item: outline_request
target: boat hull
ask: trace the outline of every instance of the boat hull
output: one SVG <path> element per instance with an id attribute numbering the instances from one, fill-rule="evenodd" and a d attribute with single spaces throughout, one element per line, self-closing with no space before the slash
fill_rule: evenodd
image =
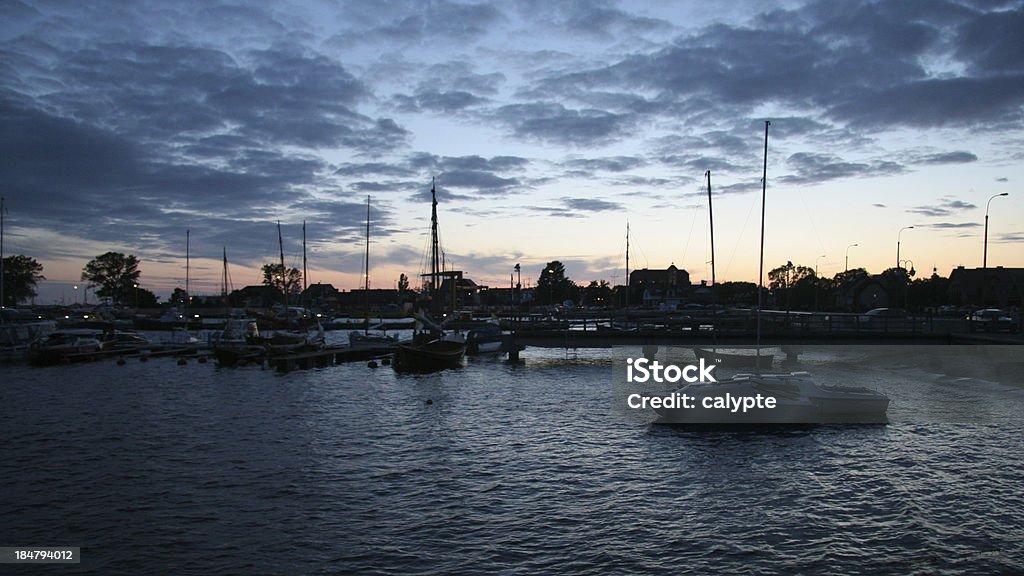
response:
<path id="1" fill-rule="evenodd" d="M 400 343 L 394 354 L 393 366 L 396 371 L 409 372 L 432 372 L 460 366 L 466 351 L 466 347 L 464 343 L 449 340 L 438 339 L 420 343 Z"/>
<path id="2" fill-rule="evenodd" d="M 690 396 L 691 407 L 656 408 L 659 423 L 698 424 L 883 424 L 888 422 L 887 413 L 889 398 L 883 394 L 864 388 L 818 385 L 803 372 L 790 374 L 742 375 L 715 383 L 698 383 L 681 388 L 676 393 Z M 744 403 L 753 404 L 758 395 L 763 400 L 774 398 L 774 407 L 755 406 L 745 410 L 740 407 Z"/>

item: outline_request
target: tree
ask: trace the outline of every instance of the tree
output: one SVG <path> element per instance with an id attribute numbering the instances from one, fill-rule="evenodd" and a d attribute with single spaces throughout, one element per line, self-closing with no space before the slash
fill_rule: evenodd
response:
<path id="1" fill-rule="evenodd" d="M 36 286 L 37 282 L 46 278 L 41 274 L 44 267 L 32 258 L 22 255 L 13 255 L 3 259 L 3 300 L 0 305 L 5 306 L 14 306 L 21 302 L 29 300 L 37 295 Z"/>
<path id="2" fill-rule="evenodd" d="M 787 311 L 793 306 L 808 308 L 812 305 L 814 296 L 816 276 L 813 269 L 807 266 L 795 265 L 789 260 L 785 265 L 777 267 L 769 272 L 769 287 L 776 295 L 778 305 L 778 297 L 784 298 Z"/>
<path id="3" fill-rule="evenodd" d="M 135 299 L 133 303 L 137 308 L 154 308 L 158 306 L 158 300 L 156 295 L 152 292 L 144 288 L 136 287 L 134 297 Z"/>
<path id="4" fill-rule="evenodd" d="M 107 299 L 116 304 L 134 303 L 134 287 L 138 282 L 140 273 L 138 269 L 139 261 L 135 256 L 112 252 L 108 252 L 91 260 L 82 271 L 81 279 L 88 282 L 90 287 L 100 287 L 95 293 L 100 297 Z"/>
<path id="5" fill-rule="evenodd" d="M 188 297 L 188 295 L 185 290 L 179 287 L 175 287 L 170 296 L 168 302 L 174 305 L 185 305 Z"/>
<path id="6" fill-rule="evenodd" d="M 575 283 L 565 276 L 565 267 L 560 261 L 552 261 L 547 264 L 540 274 L 534 292 L 536 300 L 543 304 L 558 304 L 568 299 L 575 299 L 577 290 Z"/>
<path id="7" fill-rule="evenodd" d="M 406 274 L 402 273 L 398 279 L 397 288 L 398 292 L 400 296 L 405 294 L 409 289 L 409 282 L 408 278 Z"/>
<path id="8" fill-rule="evenodd" d="M 280 264 L 266 264 L 262 266 L 263 278 L 263 284 L 273 287 L 287 296 L 295 296 L 300 295 L 302 279 L 300 271 L 296 268 L 288 268 L 284 267 Z"/>
<path id="9" fill-rule="evenodd" d="M 592 281 L 583 289 L 584 301 L 587 305 L 604 307 L 610 305 L 614 302 L 613 297 L 613 291 L 608 281 L 602 280 L 600 281 Z"/>

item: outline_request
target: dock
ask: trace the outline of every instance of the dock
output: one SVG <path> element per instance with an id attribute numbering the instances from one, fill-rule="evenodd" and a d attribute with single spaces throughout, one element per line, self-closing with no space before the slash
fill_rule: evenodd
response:
<path id="1" fill-rule="evenodd" d="M 306 369 L 331 366 L 337 364 L 358 361 L 371 360 L 387 356 L 394 352 L 396 346 L 392 344 L 373 344 L 364 346 L 330 346 L 319 350 L 302 352 L 293 354 L 277 355 L 270 356 L 266 361 L 269 366 L 280 372 L 287 372 L 298 369 Z"/>

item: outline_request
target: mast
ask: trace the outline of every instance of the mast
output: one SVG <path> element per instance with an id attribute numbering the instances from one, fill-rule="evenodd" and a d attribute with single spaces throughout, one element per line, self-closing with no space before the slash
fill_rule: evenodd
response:
<path id="1" fill-rule="evenodd" d="M 712 194 L 711 183 L 711 170 L 706 171 L 709 206 L 710 234 L 711 256 L 711 283 L 713 287 L 716 283 L 715 272 L 714 237 L 713 226 Z"/>
<path id="2" fill-rule="evenodd" d="M 306 223 L 304 219 L 303 224 L 303 290 L 303 294 L 305 295 L 307 287 L 307 280 L 308 272 L 307 267 L 306 244 Z"/>
<path id="3" fill-rule="evenodd" d="M 279 245 L 280 265 L 281 275 L 282 291 L 284 300 L 286 319 L 288 316 L 287 308 L 288 306 L 288 301 L 286 275 L 283 250 L 283 244 L 280 221 L 278 219 L 277 224 L 277 228 L 279 239 Z"/>
<path id="4" fill-rule="evenodd" d="M 185 293 L 186 298 L 185 309 L 185 326 L 187 330 L 189 319 L 189 311 L 191 298 L 190 291 L 190 229 L 186 229 L 186 270 Z"/>
<path id="5" fill-rule="evenodd" d="M 228 286 L 229 282 L 228 277 L 228 263 L 226 255 L 226 245 L 223 249 L 223 258 L 222 281 L 222 299 L 225 305 L 226 310 L 230 317 L 230 306 L 228 294 Z"/>
<path id="6" fill-rule="evenodd" d="M 364 334 L 369 334 L 369 309 L 370 305 L 369 282 L 369 258 L 370 236 L 370 202 L 371 198 L 368 194 L 367 199 L 366 234 L 366 242 L 364 268 L 365 275 L 364 284 L 364 294 L 365 298 L 364 317 L 365 324 L 364 329 Z"/>
<path id="7" fill-rule="evenodd" d="M 759 351 L 761 332 L 761 317 L 763 282 L 764 254 L 765 218 L 765 207 L 767 176 L 768 131 L 769 132 L 770 121 L 766 120 L 765 125 L 764 158 L 762 185 L 762 205 L 761 226 L 760 249 L 759 281 L 758 284 L 758 298 L 756 326 L 757 366 L 760 367 L 759 355 Z"/>
<path id="8" fill-rule="evenodd" d="M 432 245 L 431 266 L 431 285 L 430 283 L 432 307 L 436 312 L 439 306 L 438 297 L 438 276 L 440 264 L 438 230 L 436 188 L 434 178 L 432 178 L 432 186 L 431 190 L 432 200 L 431 229 L 431 241 Z"/>
<path id="9" fill-rule="evenodd" d="M 630 300 L 630 292 L 629 247 L 629 223 L 627 219 L 626 242 L 625 264 L 626 282 L 626 294 L 625 298 L 626 310 L 628 311 Z"/>

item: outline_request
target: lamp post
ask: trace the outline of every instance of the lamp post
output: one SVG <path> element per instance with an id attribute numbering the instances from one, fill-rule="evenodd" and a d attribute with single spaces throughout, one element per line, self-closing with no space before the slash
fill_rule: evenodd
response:
<path id="1" fill-rule="evenodd" d="M 79 288 L 79 286 L 77 285 L 73 285 L 74 295 L 74 304 L 77 305 L 78 303 L 77 292 Z"/>
<path id="2" fill-rule="evenodd" d="M 900 253 L 900 236 L 902 232 L 907 229 L 913 229 L 915 226 L 908 226 L 900 229 L 898 233 L 897 252 L 897 269 L 901 266 L 899 265 L 900 259 L 899 257 Z"/>
<path id="3" fill-rule="evenodd" d="M 856 247 L 860 245 L 856 243 L 855 243 L 848 245 L 846 249 L 846 254 L 845 261 L 844 272 L 848 272 L 848 271 L 849 249 L 852 247 Z"/>
<path id="4" fill-rule="evenodd" d="M 136 313 L 138 312 L 139 304 L 139 292 L 138 290 L 139 286 L 136 282 L 133 285 L 135 296 L 135 305 Z"/>
<path id="5" fill-rule="evenodd" d="M 905 289 L 905 298 L 904 309 L 909 310 L 909 294 L 910 286 L 912 283 L 911 278 L 916 274 L 912 260 L 908 259 L 905 259 L 898 262 L 898 267 L 906 270 L 905 264 L 909 264 L 910 267 L 906 277 L 907 285 Z"/>
<path id="6" fill-rule="evenodd" d="M 986 208 L 984 227 L 984 236 L 983 259 L 983 269 L 987 269 L 987 238 L 989 215 L 989 207 L 992 199 L 1002 196 L 1008 196 L 1007 192 L 996 194 L 989 198 Z"/>

